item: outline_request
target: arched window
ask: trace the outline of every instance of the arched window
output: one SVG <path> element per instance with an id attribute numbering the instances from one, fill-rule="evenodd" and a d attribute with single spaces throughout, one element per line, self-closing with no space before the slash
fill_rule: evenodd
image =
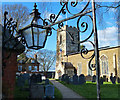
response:
<path id="1" fill-rule="evenodd" d="M 104 55 L 103 55 L 100 57 L 101 61 L 102 73 L 103 74 L 108 74 L 108 58 Z"/>

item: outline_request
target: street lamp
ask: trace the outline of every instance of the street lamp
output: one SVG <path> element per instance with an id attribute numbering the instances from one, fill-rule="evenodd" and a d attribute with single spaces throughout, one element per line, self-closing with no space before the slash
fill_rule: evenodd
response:
<path id="1" fill-rule="evenodd" d="M 33 11 L 30 15 L 31 15 L 30 20 L 29 18 L 28 22 L 25 22 L 27 23 L 23 26 L 22 27 L 19 31 L 18 33 L 21 34 L 22 38 L 23 38 L 25 43 L 26 43 L 27 48 L 38 50 L 39 49 L 44 48 L 47 38 L 47 36 L 50 36 L 51 34 L 51 28 L 49 27 L 44 28 L 43 25 L 44 23 L 42 22 L 44 22 L 42 18 L 40 16 L 40 12 L 39 14 L 38 9 L 35 8 L 37 7 L 36 3 L 35 3 Z M 47 34 L 50 33 L 49 35 Z"/>

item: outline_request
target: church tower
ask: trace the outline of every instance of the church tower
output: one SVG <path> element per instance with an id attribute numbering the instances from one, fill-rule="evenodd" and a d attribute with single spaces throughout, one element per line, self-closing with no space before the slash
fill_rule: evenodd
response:
<path id="1" fill-rule="evenodd" d="M 75 42 L 79 41 L 79 34 L 78 30 L 74 27 L 68 27 L 68 25 L 63 26 L 60 30 L 59 28 L 57 31 L 57 52 L 56 57 L 57 55 L 56 62 L 56 74 L 55 78 L 59 78 L 58 77 L 63 75 L 64 73 L 65 75 L 64 65 L 63 67 L 63 62 L 68 62 L 66 58 L 66 56 L 72 53 L 79 52 L 80 46 L 79 44 L 73 42 L 72 40 L 76 41 Z"/>

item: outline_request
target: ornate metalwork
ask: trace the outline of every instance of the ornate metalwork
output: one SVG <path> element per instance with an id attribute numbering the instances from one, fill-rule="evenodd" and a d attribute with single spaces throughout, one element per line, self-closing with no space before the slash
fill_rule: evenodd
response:
<path id="1" fill-rule="evenodd" d="M 68 1 L 70 0 L 60 0 L 60 5 L 62 6 L 60 10 L 57 15 L 55 14 L 51 14 L 49 20 L 48 18 L 46 19 L 42 19 L 43 21 L 43 26 L 44 24 L 43 28 L 50 28 L 49 33 L 48 31 L 48 35 L 49 37 L 52 33 L 51 29 L 56 30 L 53 26 L 57 24 L 59 29 L 60 27 L 61 31 L 65 31 L 66 30 L 62 30 L 61 28 L 64 24 L 63 22 L 73 19 L 78 18 L 77 21 L 77 28 L 78 32 L 82 33 L 83 34 L 84 32 L 84 35 L 87 31 L 89 27 L 89 26 L 88 22 L 82 21 L 83 16 L 84 17 L 88 17 L 91 20 L 93 28 L 92 26 L 91 30 L 92 31 L 88 33 L 90 33 L 84 40 L 78 41 L 74 41 L 74 40 L 70 32 L 66 31 L 68 33 L 70 37 L 74 44 L 75 43 L 83 43 L 87 42 L 91 43 L 94 49 L 94 50 L 93 54 L 89 57 L 86 58 L 84 55 L 87 55 L 89 53 L 87 48 L 83 48 L 81 51 L 81 56 L 85 59 L 90 59 L 89 63 L 88 64 L 88 65 L 90 69 L 90 70 L 95 71 L 96 69 L 97 79 L 97 98 L 100 99 L 100 95 L 99 80 L 99 59 L 98 48 L 97 31 L 96 26 L 95 9 L 95 2 L 96 1 L 92 0 L 92 9 L 89 10 L 87 9 L 90 3 L 90 0 L 88 0 L 88 1 L 85 6 L 84 6 L 82 10 L 75 14 L 72 13 L 69 8 L 68 5 L 70 3 L 70 6 L 74 8 L 78 5 L 78 2 L 81 2 L 77 0 L 71 2 Z M 9 20 L 5 17 L 5 19 L 7 19 L 8 23 L 4 22 L 5 27 L 3 28 L 8 28 L 10 32 L 11 33 L 13 34 L 16 27 L 15 21 L 14 23 L 12 19 Z M 66 18 L 62 20 L 58 21 L 56 20 L 59 18 L 60 14 L 64 14 L 64 16 L 67 12 L 71 15 L 71 17 Z M 94 33 L 94 42 L 96 43 L 94 43 L 90 41 L 89 40 Z M 94 59 L 95 56 L 95 60 L 96 64 L 91 64 L 93 59 Z M 92 16 L 88 13 L 93 12 L 93 16 Z M 24 41 L 23 37 L 21 40 Z M 4 14 L 6 15 L 8 13 Z M 83 28 L 83 30 L 80 29 Z M 80 1 L 82 2 L 82 0 Z"/>
<path id="2" fill-rule="evenodd" d="M 71 5 L 71 7 L 76 7 L 78 3 L 78 0 L 70 2 L 68 1 L 70 0 L 64 1 L 66 0 L 61 0 L 61 1 L 60 3 L 62 7 L 58 14 L 59 15 L 51 14 L 49 19 L 44 19 L 44 23 L 43 23 L 47 28 L 47 26 L 51 26 L 51 28 L 55 30 L 54 26 L 53 28 L 52 26 L 56 24 L 58 24 L 58 28 L 62 29 L 60 28 L 63 27 L 64 24 L 62 23 L 65 21 L 73 19 L 78 17 L 77 22 L 77 29 L 80 33 L 84 33 L 85 35 L 85 33 L 88 29 L 88 22 L 82 22 L 81 18 L 82 20 L 82 18 L 87 16 L 91 21 L 92 23 L 93 21 L 92 16 L 87 14 L 90 12 L 91 12 L 91 10 L 87 11 L 89 12 L 85 11 L 88 6 L 90 2 L 90 0 L 88 0 L 87 4 L 85 6 L 80 12 L 76 14 L 72 14 L 69 9 L 68 6 L 69 2 Z M 74 40 L 70 32 L 67 31 L 67 33 L 68 33 L 70 37 L 74 44 L 75 43 L 79 44 L 82 43 L 87 42 L 93 34 L 93 28 L 92 28 L 90 33 L 84 40 L 80 41 L 74 41 Z M 59 18 L 60 14 L 66 14 L 66 11 L 73 16 L 67 19 L 65 19 L 61 21 L 56 22 L 57 19 Z M 93 71 L 95 71 L 95 67 L 94 70 L 92 69 L 93 63 L 91 67 L 91 62 L 93 59 L 95 54 L 94 54 L 90 57 L 86 59 L 90 59 L 90 60 L 88 64 L 89 68 Z M 85 59 L 82 54 L 84 50 L 84 52 L 88 49 L 83 48 L 85 49 L 81 50 L 81 56 Z M 93 47 L 94 47 L 93 43 L 91 42 L 89 43 L 92 43 Z M 84 28 L 82 31 L 81 28 Z M 65 31 L 63 30 L 62 30 L 60 31 Z"/>
<path id="3" fill-rule="evenodd" d="M 87 21 L 86 23 L 85 21 L 83 22 L 81 21 L 82 17 L 86 17 L 85 16 L 89 17 L 92 22 L 93 25 L 91 26 L 93 26 L 89 35 L 84 40 L 80 41 L 74 41 L 74 40 L 70 32 L 67 31 L 67 33 L 68 33 L 70 37 L 74 44 L 75 43 L 79 43 L 77 44 L 87 42 L 91 43 L 94 49 L 94 53 L 89 57 L 88 56 L 87 58 L 83 56 L 88 54 L 88 50 L 87 48 L 83 48 L 81 51 L 81 54 L 82 58 L 86 59 L 90 59 L 88 65 L 90 70 L 95 71 L 96 69 L 97 85 L 97 96 L 98 100 L 100 100 L 100 90 L 99 79 L 100 75 L 99 62 L 98 45 L 97 34 L 96 24 L 95 11 L 95 2 L 96 1 L 92 0 L 92 10 L 88 10 L 87 8 L 90 3 L 90 0 L 88 0 L 87 4 L 84 7 L 79 13 L 75 14 L 74 14 L 70 11 L 68 7 L 69 1 L 70 0 L 59 0 L 61 1 L 60 3 L 62 7 L 58 14 L 59 15 L 51 14 L 50 19 L 46 19 L 44 20 L 48 20 L 49 23 L 45 27 L 51 26 L 53 30 L 54 29 L 55 31 L 55 28 L 52 27 L 53 25 L 58 24 L 59 29 L 60 28 L 64 25 L 63 22 L 73 19 L 78 17 L 77 24 L 77 28 L 78 32 L 83 33 L 85 34 L 87 31 L 89 26 Z M 67 12 L 73 16 L 70 17 L 56 22 L 56 21 L 58 18 L 60 14 L 66 14 L 66 12 Z M 72 7 L 76 7 L 78 4 L 78 0 L 70 2 L 71 6 Z M 96 43 L 94 43 L 90 41 L 89 40 L 93 34 L 94 32 L 94 42 Z M 94 59 L 95 56 L 95 64 L 92 64 L 92 60 Z M 91 15 L 87 15 L 91 12 L 93 13 L 93 19 Z M 66 30 L 62 30 L 62 29 L 59 31 L 64 31 Z M 81 28 L 84 28 L 82 31 Z"/>

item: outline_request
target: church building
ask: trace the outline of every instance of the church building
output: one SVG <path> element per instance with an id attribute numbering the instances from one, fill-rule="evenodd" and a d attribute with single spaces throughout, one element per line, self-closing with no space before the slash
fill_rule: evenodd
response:
<path id="1" fill-rule="evenodd" d="M 64 74 L 68 74 L 68 76 L 73 76 L 74 74 L 81 75 L 79 74 L 84 74 L 86 76 L 90 75 L 91 76 L 96 75 L 96 71 L 91 71 L 88 66 L 88 63 L 90 59 L 84 59 L 81 57 L 80 50 L 80 44 L 75 43 L 71 40 L 73 39 L 74 41 L 78 41 L 80 40 L 79 33 L 75 27 L 70 27 L 66 25 L 67 26 L 62 27 L 62 28 L 57 30 L 57 57 L 56 61 L 55 78 L 57 79 Z M 108 78 L 108 81 L 110 81 L 110 77 L 112 73 L 113 76 L 120 77 L 120 46 L 115 46 L 117 47 L 107 47 L 99 48 L 99 53 L 100 71 L 100 76 L 103 77 L 105 77 L 104 76 Z M 88 54 L 87 55 L 88 57 L 94 53 L 94 50 L 88 50 Z M 92 62 L 94 65 L 95 60 L 94 58 Z M 68 34 L 69 33 L 71 34 Z"/>

